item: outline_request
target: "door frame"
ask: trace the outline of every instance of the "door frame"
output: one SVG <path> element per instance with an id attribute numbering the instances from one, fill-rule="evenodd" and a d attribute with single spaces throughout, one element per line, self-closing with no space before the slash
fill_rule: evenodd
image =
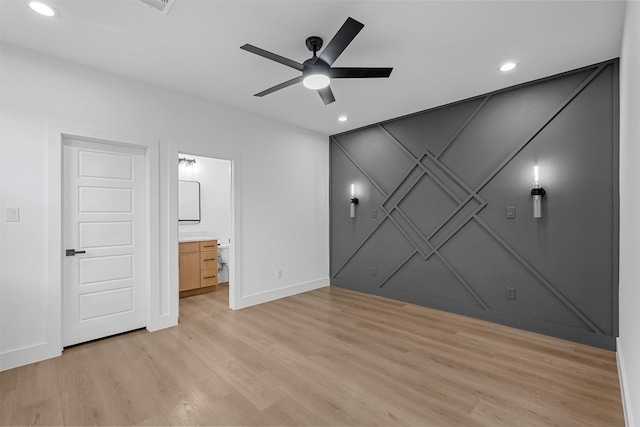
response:
<path id="1" fill-rule="evenodd" d="M 177 282 L 179 274 L 178 264 L 179 252 L 178 201 L 178 192 L 179 170 L 178 159 L 180 154 L 214 159 L 228 161 L 230 164 L 230 239 L 232 243 L 229 249 L 229 309 L 236 310 L 240 307 L 238 303 L 240 280 L 240 269 L 238 268 L 239 258 L 236 256 L 239 252 L 239 241 L 240 233 L 238 229 L 238 222 L 236 218 L 240 210 L 236 205 L 238 199 L 236 193 L 237 189 L 237 181 L 240 165 L 239 159 L 228 156 L 223 156 L 182 147 L 174 147 L 168 157 L 175 160 L 171 168 L 173 173 L 171 177 L 171 187 L 175 189 L 174 209 L 172 209 L 172 230 L 175 230 L 175 236 L 171 236 L 171 246 L 170 263 L 175 269 L 171 275 Z M 179 311 L 179 295 L 177 293 L 174 300 Z"/>
<path id="2" fill-rule="evenodd" d="M 162 305 L 169 305 L 168 288 L 163 299 L 159 276 L 160 255 L 159 248 L 159 174 L 158 170 L 159 158 L 159 144 L 157 140 L 67 124 L 48 122 L 47 127 L 47 203 L 48 207 L 47 224 L 47 325 L 45 343 L 49 353 L 60 354 L 63 348 L 63 312 L 62 297 L 63 247 L 62 194 L 63 178 L 62 174 L 64 138 L 73 138 L 115 145 L 131 146 L 143 149 L 145 153 L 145 214 L 146 224 L 145 251 L 147 255 L 145 262 L 146 278 L 144 296 L 146 300 L 146 328 L 150 330 L 163 329 L 169 310 Z"/>

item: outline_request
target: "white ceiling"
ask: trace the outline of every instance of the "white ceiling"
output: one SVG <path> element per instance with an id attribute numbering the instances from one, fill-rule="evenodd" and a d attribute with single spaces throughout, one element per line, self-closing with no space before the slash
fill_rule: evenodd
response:
<path id="1" fill-rule="evenodd" d="M 49 0 L 61 15 L 54 20 L 31 13 L 26 0 L 0 0 L 0 40 L 15 45 L 211 101 L 329 135 L 599 62 L 619 56 L 625 5 L 623 1 L 268 1 L 177 0 L 166 16 L 136 0 Z M 325 107 L 317 94 L 298 84 L 261 98 L 254 94 L 298 75 L 298 71 L 239 49 L 241 45 L 248 43 L 300 62 L 311 56 L 304 43 L 307 36 L 318 35 L 327 43 L 349 16 L 366 25 L 336 62 L 335 67 L 395 67 L 389 79 L 338 80 L 331 83 L 337 101 Z M 516 61 L 520 67 L 509 73 L 499 73 L 498 66 L 506 60 Z M 337 116 L 347 114 L 350 121 L 338 123 Z"/>

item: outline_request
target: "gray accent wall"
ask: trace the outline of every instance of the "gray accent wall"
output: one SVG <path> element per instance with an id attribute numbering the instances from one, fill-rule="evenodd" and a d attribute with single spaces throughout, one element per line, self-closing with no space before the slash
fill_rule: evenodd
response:
<path id="1" fill-rule="evenodd" d="M 617 336 L 618 160 L 618 61 L 614 60 L 331 137 L 331 285 L 338 286 L 478 318 L 612 350 Z M 538 164 L 541 183 L 547 194 L 543 197 L 543 218 L 534 219 L 532 206 L 533 166 Z M 350 184 L 356 184 L 356 218 L 349 218 Z M 507 208 L 515 208 L 515 218 L 507 218 Z"/>

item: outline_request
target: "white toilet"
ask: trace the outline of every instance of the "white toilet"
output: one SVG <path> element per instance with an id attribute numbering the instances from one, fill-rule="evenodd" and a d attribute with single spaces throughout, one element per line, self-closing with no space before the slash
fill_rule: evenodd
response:
<path id="1" fill-rule="evenodd" d="M 218 259 L 218 283 L 227 283 L 229 280 L 229 243 L 222 243 L 218 245 L 217 261 Z"/>

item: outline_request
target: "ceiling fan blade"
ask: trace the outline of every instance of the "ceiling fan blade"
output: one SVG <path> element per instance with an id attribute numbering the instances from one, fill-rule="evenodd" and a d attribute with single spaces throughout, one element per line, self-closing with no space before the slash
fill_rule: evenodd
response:
<path id="1" fill-rule="evenodd" d="M 319 56 L 319 58 L 330 66 L 331 66 L 340 55 L 362 29 L 365 25 L 349 17 L 338 31 Z"/>
<path id="2" fill-rule="evenodd" d="M 303 78 L 304 77 L 300 76 L 298 77 L 297 77 L 277 85 L 256 94 L 254 96 L 258 97 L 262 97 L 269 94 L 279 90 L 295 84 L 301 82 Z"/>
<path id="3" fill-rule="evenodd" d="M 300 71 L 304 70 L 303 64 L 297 62 L 265 50 L 249 44 L 242 45 L 240 48 L 247 51 L 290 67 Z"/>
<path id="4" fill-rule="evenodd" d="M 327 87 L 318 90 L 318 92 L 321 98 L 325 105 L 327 105 L 335 101 L 335 98 L 331 89 L 329 85 Z"/>
<path id="5" fill-rule="evenodd" d="M 389 77 L 393 69 L 394 68 L 331 68 L 327 71 L 330 78 L 384 78 Z"/>

